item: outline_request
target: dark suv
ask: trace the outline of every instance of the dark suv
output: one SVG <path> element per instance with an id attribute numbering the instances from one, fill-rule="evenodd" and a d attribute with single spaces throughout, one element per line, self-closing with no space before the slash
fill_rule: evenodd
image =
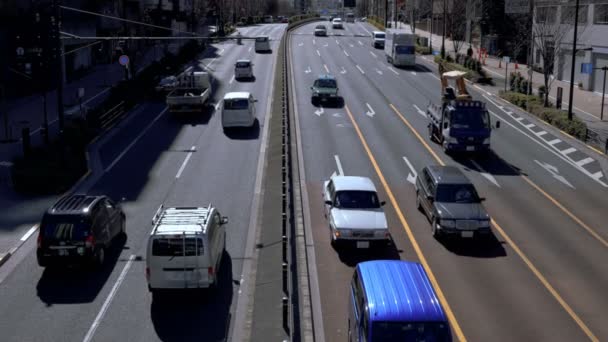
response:
<path id="1" fill-rule="evenodd" d="M 105 196 L 69 195 L 57 201 L 43 216 L 39 231 L 37 253 L 38 264 L 43 267 L 54 263 L 63 264 L 90 262 L 100 267 L 104 262 L 107 248 L 119 237 L 126 238 L 125 224 L 126 220 L 125 215 L 120 206 L 115 203 Z"/>
<path id="2" fill-rule="evenodd" d="M 423 211 L 431 221 L 433 236 L 437 238 L 445 234 L 457 235 L 466 238 L 471 238 L 475 236 L 482 236 L 489 237 L 491 232 L 490 223 L 490 217 L 481 203 L 485 199 L 478 196 L 474 186 L 461 170 L 453 166 L 426 166 L 419 174 L 416 181 L 416 202 L 419 210 Z"/>

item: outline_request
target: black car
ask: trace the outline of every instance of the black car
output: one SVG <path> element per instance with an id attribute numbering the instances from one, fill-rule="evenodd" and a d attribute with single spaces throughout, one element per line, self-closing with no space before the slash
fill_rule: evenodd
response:
<path id="1" fill-rule="evenodd" d="M 38 235 L 37 259 L 40 266 L 44 267 L 54 264 L 92 263 L 100 267 L 104 263 L 106 251 L 119 237 L 126 238 L 126 217 L 120 206 L 116 204 L 106 196 L 68 195 L 57 201 L 43 216 Z"/>
<path id="2" fill-rule="evenodd" d="M 488 237 L 491 232 L 491 220 L 482 203 L 485 199 L 480 197 L 471 181 L 465 176 L 459 168 L 452 166 L 442 166 L 434 165 L 424 167 L 417 177 L 415 186 L 416 190 L 416 201 L 418 209 L 425 213 L 430 220 L 433 236 L 438 238 L 444 235 L 460 236 L 464 238 L 481 237 Z"/>

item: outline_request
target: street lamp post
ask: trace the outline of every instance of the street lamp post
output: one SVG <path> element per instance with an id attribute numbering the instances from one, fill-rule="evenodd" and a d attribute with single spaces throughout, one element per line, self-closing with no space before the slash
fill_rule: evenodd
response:
<path id="1" fill-rule="evenodd" d="M 442 60 L 446 58 L 445 44 L 446 26 L 446 18 L 447 18 L 446 14 L 447 10 L 446 11 L 447 5 L 447 1 L 443 0 L 443 17 L 442 22 L 443 20 L 442 27 L 443 25 L 442 31 L 443 29 L 442 37 L 441 56 Z"/>
<path id="2" fill-rule="evenodd" d="M 573 106 L 573 96 L 574 84 L 575 66 L 575 62 L 577 50 L 576 48 L 577 42 L 577 36 L 578 32 L 577 30 L 578 24 L 579 2 L 581 0 L 576 0 L 575 11 L 574 29 L 573 40 L 571 69 L 570 84 L 570 88 L 568 108 L 568 120 L 572 120 L 573 112 L 572 114 Z"/>
<path id="3" fill-rule="evenodd" d="M 605 96 L 606 84 L 606 73 L 608 69 L 608 66 L 605 66 L 600 68 L 596 68 L 593 70 L 602 70 L 603 72 L 603 88 L 602 97 L 601 110 L 600 121 L 603 121 L 604 107 Z"/>

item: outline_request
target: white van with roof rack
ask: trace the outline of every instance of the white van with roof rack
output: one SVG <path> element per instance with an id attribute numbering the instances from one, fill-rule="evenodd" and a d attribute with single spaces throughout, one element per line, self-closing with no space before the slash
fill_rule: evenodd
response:
<path id="1" fill-rule="evenodd" d="M 218 274 L 226 244 L 226 226 L 228 219 L 220 215 L 219 211 L 211 205 L 204 207 L 175 207 L 165 208 L 162 204 L 152 219 L 153 229 L 149 237 L 147 248 L 146 269 L 146 274 L 149 290 L 154 293 L 163 289 L 183 289 L 216 287 L 218 280 Z"/>

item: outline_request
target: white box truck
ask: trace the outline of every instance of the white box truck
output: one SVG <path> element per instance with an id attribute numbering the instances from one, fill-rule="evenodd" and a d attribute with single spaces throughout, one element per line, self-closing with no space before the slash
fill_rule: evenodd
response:
<path id="1" fill-rule="evenodd" d="M 409 25 L 405 25 L 401 28 L 395 29 L 388 28 L 386 31 L 384 49 L 387 61 L 395 66 L 402 67 L 413 67 L 416 65 L 415 50 L 415 37 Z"/>

